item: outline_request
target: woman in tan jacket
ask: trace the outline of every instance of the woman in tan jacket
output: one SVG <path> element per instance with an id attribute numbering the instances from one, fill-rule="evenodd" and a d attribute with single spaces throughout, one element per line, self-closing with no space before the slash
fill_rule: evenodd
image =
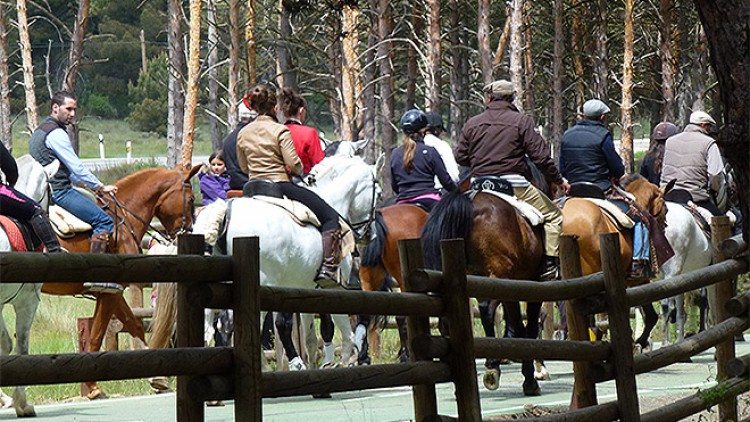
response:
<path id="1" fill-rule="evenodd" d="M 313 211 L 321 223 L 320 230 L 322 235 L 323 249 L 323 259 L 321 267 L 316 277 L 316 281 L 334 278 L 340 259 L 338 255 L 340 240 L 340 229 L 337 212 L 314 192 L 294 184 L 290 175 L 301 176 L 303 167 L 297 154 L 288 128 L 276 121 L 277 101 L 275 93 L 262 86 L 257 86 L 251 91 L 250 107 L 259 114 L 255 121 L 245 126 L 237 136 L 237 157 L 241 169 L 248 174 L 250 180 L 263 179 L 275 182 L 283 194 L 290 199 L 301 202 Z"/>

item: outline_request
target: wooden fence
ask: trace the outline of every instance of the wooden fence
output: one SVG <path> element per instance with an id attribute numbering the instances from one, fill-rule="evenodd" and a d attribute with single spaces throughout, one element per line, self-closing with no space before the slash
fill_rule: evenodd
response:
<path id="1" fill-rule="evenodd" d="M 235 420 L 261 421 L 263 397 L 279 397 L 412 385 L 416 421 L 451 419 L 438 414 L 435 383 L 454 382 L 459 421 L 481 421 L 481 412 L 475 358 L 529 358 L 573 361 L 576 379 L 571 412 L 532 419 L 555 421 L 612 420 L 635 421 L 677 420 L 720 402 L 721 420 L 736 419 L 735 395 L 749 389 L 750 356 L 735 360 L 733 337 L 748 328 L 749 295 L 733 297 L 732 278 L 749 270 L 746 258 L 731 259 L 698 271 L 653 284 L 625 290 L 624 273 L 614 252 L 620 250 L 616 236 L 602 236 L 603 273 L 581 278 L 576 239 L 562 238 L 561 251 L 565 280 L 544 283 L 467 276 L 463 240 L 442 241 L 443 273 L 424 270 L 419 240 L 401 241 L 401 259 L 407 293 L 275 288 L 259 286 L 258 238 L 235 239 L 233 257 L 92 255 L 88 254 L 0 254 L 0 279 L 1 283 L 107 281 L 178 282 L 177 349 L 4 357 L 0 360 L 1 386 L 141 378 L 159 375 L 177 375 L 177 420 L 182 421 L 204 420 L 204 401 L 235 399 Z M 297 372 L 261 372 L 260 309 L 271 311 L 347 314 L 385 314 L 407 316 L 412 362 Z M 630 353 L 632 341 L 628 308 L 711 284 L 717 284 L 717 301 L 727 304 L 728 315 L 719 315 L 719 324 L 677 346 L 670 346 L 635 357 Z M 568 300 L 570 341 L 474 338 L 468 297 L 539 301 Z M 639 416 L 634 376 L 665 366 L 716 345 L 721 382 L 709 392 Z M 203 311 L 205 307 L 235 309 L 235 343 L 233 348 L 203 348 Z M 587 340 L 586 314 L 609 312 L 611 342 L 591 342 Z M 597 405 L 595 383 L 615 379 L 618 401 Z M 452 329 L 450 338 L 431 336 L 429 316 L 446 317 Z M 202 236 L 184 235 L 178 245 L 181 254 L 202 253 Z M 717 247 L 729 225 L 713 224 Z"/>

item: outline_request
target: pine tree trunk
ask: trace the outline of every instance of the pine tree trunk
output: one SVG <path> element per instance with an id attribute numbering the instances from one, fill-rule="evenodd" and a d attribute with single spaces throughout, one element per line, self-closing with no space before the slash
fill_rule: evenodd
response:
<path id="1" fill-rule="evenodd" d="M 357 117 L 357 106 L 356 102 L 358 92 L 362 90 L 359 81 L 360 66 L 358 52 L 357 50 L 359 41 L 358 29 L 359 21 L 359 9 L 355 1 L 354 3 L 344 5 L 342 12 L 342 22 L 343 38 L 342 43 L 343 57 L 341 74 L 342 78 L 341 93 L 342 91 L 342 139 L 350 141 L 358 140 L 356 115 Z"/>
<path id="2" fill-rule="evenodd" d="M 633 18 L 634 14 L 633 9 L 635 0 L 624 0 L 624 39 L 623 62 L 622 90 L 621 113 L 621 123 L 622 131 L 621 135 L 620 154 L 623 159 L 626 173 L 632 173 L 634 169 L 633 142 L 633 121 L 632 117 L 633 99 L 632 101 L 634 83 L 633 78 L 634 66 L 633 62 L 634 46 L 634 25 Z"/>
<path id="3" fill-rule="evenodd" d="M 450 93 L 451 97 L 450 106 L 450 120 L 449 124 L 450 136 L 454 143 L 458 142 L 463 125 L 466 119 L 466 114 L 463 108 L 463 103 L 467 97 L 465 94 L 466 86 L 463 79 L 467 74 L 463 70 L 466 63 L 464 51 L 462 44 L 462 32 L 463 30 L 459 0 L 449 0 L 450 22 L 450 30 L 449 35 L 451 64 L 450 69 Z"/>
<path id="4" fill-rule="evenodd" d="M 413 32 L 410 37 L 412 43 L 409 44 L 407 55 L 406 96 L 404 109 L 408 110 L 416 107 L 416 88 L 419 75 L 418 61 L 420 57 L 416 50 L 418 49 L 423 36 L 423 22 L 422 17 L 416 10 L 411 16 L 411 21 Z"/>
<path id="5" fill-rule="evenodd" d="M 364 60 L 365 65 L 363 71 L 363 108 L 362 112 L 363 120 L 363 133 L 364 138 L 369 140 L 365 152 L 365 158 L 370 162 L 374 162 L 379 155 L 380 151 L 376 141 L 377 137 L 376 120 L 377 111 L 376 88 L 377 71 L 376 50 L 378 41 L 377 24 L 377 17 L 372 13 L 368 14 L 369 29 L 367 32 L 367 47 L 365 51 Z M 376 9 L 377 4 L 373 4 L 373 1 L 369 1 L 369 10 L 372 11 Z"/>
<path id="6" fill-rule="evenodd" d="M 493 62 L 492 53 L 490 47 L 490 0 L 478 0 L 477 21 L 477 37 L 480 68 L 481 69 L 483 84 L 489 84 L 494 80 L 493 73 Z"/>
<path id="7" fill-rule="evenodd" d="M 743 217 L 743 237 L 747 241 L 750 234 L 750 162 L 747 158 L 750 154 L 750 106 L 747 93 L 750 92 L 750 57 L 747 52 L 750 51 L 750 40 L 747 35 L 748 13 L 750 6 L 747 0 L 718 0 L 712 1 L 694 0 L 711 50 L 711 63 L 717 76 L 723 111 L 724 124 L 719 133 L 718 142 L 735 173 L 740 206 Z M 724 416 L 736 420 L 736 413 L 733 417 L 725 412 Z"/>
<path id="8" fill-rule="evenodd" d="M 219 36 L 218 36 L 216 7 L 215 0 L 206 0 L 208 27 L 208 47 L 209 51 L 208 56 L 208 107 L 209 129 L 212 145 L 212 151 L 216 151 L 222 149 L 222 130 L 219 115 L 218 95 L 219 91 L 219 73 L 218 62 Z"/>
<path id="9" fill-rule="evenodd" d="M 386 169 L 390 162 L 391 152 L 395 145 L 395 133 L 392 123 L 394 115 L 394 74 L 392 64 L 392 43 L 388 40 L 392 37 L 393 25 L 392 11 L 389 0 L 377 0 L 378 31 L 379 39 L 377 50 L 380 78 L 379 91 L 381 104 L 380 123 L 382 134 L 382 147 L 385 154 L 385 163 Z M 382 181 L 383 197 L 387 199 L 393 196 L 390 171 L 385 170 L 382 175 Z"/>
<path id="10" fill-rule="evenodd" d="M 232 131 L 237 126 L 239 121 L 238 114 L 238 105 L 240 96 L 238 92 L 240 73 L 240 38 L 239 9 L 239 0 L 229 0 L 229 30 L 230 42 L 228 55 L 229 55 L 228 77 L 227 90 L 227 113 L 228 131 Z"/>
<path id="11" fill-rule="evenodd" d="M 9 151 L 12 151 L 12 125 L 10 103 L 10 88 L 9 79 L 10 77 L 8 59 L 7 29 L 6 22 L 5 7 L 0 4 L 0 139 Z"/>
<path id="12" fill-rule="evenodd" d="M 429 16 L 429 41 L 427 51 L 428 66 L 429 72 L 428 71 L 429 78 L 426 89 L 427 97 L 427 108 L 432 111 L 441 112 L 441 100 L 440 95 L 442 88 L 442 83 L 441 74 L 442 70 L 441 63 L 441 30 L 440 21 L 441 17 L 440 0 L 428 0 Z"/>
<path id="13" fill-rule="evenodd" d="M 661 116 L 663 121 L 675 122 L 675 96 L 674 92 L 675 78 L 675 67 L 672 40 L 672 27 L 674 7 L 674 0 L 660 0 L 660 13 L 661 17 L 660 34 L 661 38 L 660 43 L 660 50 L 662 77 L 661 90 L 663 101 Z"/>
<path id="14" fill-rule="evenodd" d="M 562 134 L 564 130 L 563 121 L 563 94 L 564 58 L 563 45 L 564 41 L 563 22 L 563 0 L 554 0 L 553 7 L 554 34 L 553 45 L 552 70 L 552 94 L 551 129 L 550 140 L 553 156 L 558 158 L 560 149 Z"/>
<path id="15" fill-rule="evenodd" d="M 284 0 L 279 0 L 279 37 L 276 41 L 277 65 L 277 70 L 278 74 L 277 83 L 280 87 L 288 87 L 297 90 L 297 77 L 296 70 L 289 45 L 292 35 L 291 17 L 289 9 L 284 6 Z"/>
<path id="16" fill-rule="evenodd" d="M 511 22 L 510 45 L 510 71 L 511 79 L 515 92 L 515 97 L 514 104 L 520 111 L 524 111 L 523 102 L 525 91 L 523 84 L 523 59 L 522 61 L 523 47 L 522 37 L 523 31 L 523 16 L 524 0 L 511 0 Z"/>
<path id="17" fill-rule="evenodd" d="M 168 0 L 168 25 L 168 52 L 170 64 L 168 86 L 168 117 L 167 140 L 167 165 L 171 168 L 177 167 L 181 163 L 182 153 L 184 109 L 185 99 L 183 87 L 185 62 L 184 56 L 183 35 L 181 19 L 182 13 L 180 0 Z"/>
<path id="18" fill-rule="evenodd" d="M 190 19 L 188 67 L 188 79 L 186 92 L 183 141 L 181 168 L 187 172 L 192 166 L 192 157 L 195 127 L 195 120 L 199 86 L 200 54 L 201 12 L 201 0 L 190 0 Z"/>
<path id="19" fill-rule="evenodd" d="M 579 110 L 585 99 L 584 70 L 582 54 L 583 48 L 583 33 L 584 29 L 582 25 L 582 17 L 585 5 L 583 0 L 573 0 L 572 5 L 573 12 L 572 33 L 572 45 L 571 52 L 573 59 L 573 69 L 575 85 L 575 101 L 576 109 Z"/>
<path id="20" fill-rule="evenodd" d="M 328 96 L 329 107 L 334 127 L 334 140 L 342 140 L 342 109 L 343 111 L 341 92 L 342 81 L 343 59 L 341 40 L 342 25 L 340 13 L 332 12 L 328 14 L 328 25 L 329 29 L 328 36 L 329 40 L 328 55 L 328 62 L 329 72 L 332 76 L 329 80 L 329 86 L 330 92 L 334 94 Z"/>
<path id="21" fill-rule="evenodd" d="M 608 55 L 608 39 L 607 0 L 598 0 L 598 24 L 599 30 L 596 39 L 596 47 L 597 51 L 596 60 L 596 90 L 598 98 L 603 101 L 607 102 L 608 98 L 608 80 L 609 76 Z"/>
<path id="22" fill-rule="evenodd" d="M 32 134 L 38 125 L 38 118 L 36 106 L 35 85 L 33 71 L 33 65 L 31 53 L 31 45 L 29 39 L 28 24 L 26 2 L 25 0 L 17 0 L 17 9 L 18 17 L 17 22 L 19 34 L 19 42 L 21 47 L 22 65 L 24 80 L 24 87 L 26 104 L 25 108 L 28 132 Z"/>
<path id="23" fill-rule="evenodd" d="M 63 89 L 71 93 L 75 93 L 77 81 L 83 53 L 83 45 L 87 22 L 89 14 L 89 0 L 80 0 L 74 27 L 73 35 L 71 41 L 71 48 L 69 53 L 68 64 L 64 78 Z"/>
<path id="24" fill-rule="evenodd" d="M 505 52 L 507 48 L 510 36 L 511 20 L 509 14 L 507 14 L 504 26 L 503 31 L 500 36 L 495 54 L 493 61 L 493 75 L 502 64 Z"/>
<path id="25" fill-rule="evenodd" d="M 533 88 L 533 79 L 534 71 L 532 45 L 532 2 L 527 2 L 524 7 L 524 17 L 523 38 L 525 43 L 523 52 L 524 66 L 524 74 L 525 106 L 526 114 L 535 119 L 535 102 Z"/>
<path id="26" fill-rule="evenodd" d="M 245 90 L 248 91 L 257 84 L 257 42 L 256 38 L 257 22 L 257 5 L 256 0 L 247 0 L 245 31 L 246 51 L 247 60 L 246 65 L 247 67 L 246 72 L 248 76 Z"/>

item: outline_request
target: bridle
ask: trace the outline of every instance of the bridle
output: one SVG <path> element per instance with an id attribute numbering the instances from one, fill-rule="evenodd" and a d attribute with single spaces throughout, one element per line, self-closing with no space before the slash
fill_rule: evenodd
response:
<path id="1" fill-rule="evenodd" d="M 372 228 L 372 224 L 375 218 L 377 195 L 377 180 L 374 174 L 372 176 L 372 193 L 369 213 L 367 219 L 363 221 L 350 224 L 354 233 L 355 241 L 360 242 L 369 240 Z"/>

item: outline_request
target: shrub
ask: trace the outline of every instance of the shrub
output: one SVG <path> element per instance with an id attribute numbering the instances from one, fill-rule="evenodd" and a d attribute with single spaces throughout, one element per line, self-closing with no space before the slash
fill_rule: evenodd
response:
<path id="1" fill-rule="evenodd" d="M 93 93 L 86 98 L 84 106 L 87 114 L 105 118 L 113 118 L 117 116 L 117 110 L 111 105 L 108 95 Z"/>
<path id="2" fill-rule="evenodd" d="M 134 130 L 145 132 L 154 132 L 161 136 L 166 136 L 167 132 L 167 119 L 168 107 L 166 101 L 147 98 L 139 104 L 135 105 L 127 120 L 131 128 Z"/>

